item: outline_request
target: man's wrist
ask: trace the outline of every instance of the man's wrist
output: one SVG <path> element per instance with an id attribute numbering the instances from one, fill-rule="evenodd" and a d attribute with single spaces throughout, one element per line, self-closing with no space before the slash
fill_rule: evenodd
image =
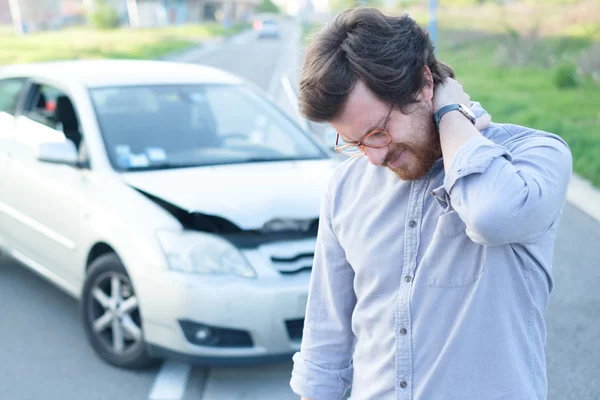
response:
<path id="1" fill-rule="evenodd" d="M 476 117 L 473 113 L 466 105 L 458 103 L 454 103 L 452 104 L 448 104 L 440 108 L 434 115 L 434 120 L 436 127 L 439 133 L 441 122 L 447 114 L 460 114 L 474 125 L 476 121 Z"/>
<path id="2" fill-rule="evenodd" d="M 445 114 L 443 118 L 441 118 L 439 125 L 439 132 L 446 131 L 445 127 L 456 126 L 465 126 L 466 124 L 470 125 L 471 124 L 468 119 L 466 119 L 464 115 L 457 110 L 453 110 Z"/>

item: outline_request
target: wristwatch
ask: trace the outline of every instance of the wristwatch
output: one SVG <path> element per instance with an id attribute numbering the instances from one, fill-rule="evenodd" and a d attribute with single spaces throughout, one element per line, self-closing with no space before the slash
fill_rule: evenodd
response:
<path id="1" fill-rule="evenodd" d="M 462 104 L 450 104 L 439 109 L 434 115 L 434 120 L 436 125 L 436 129 L 437 129 L 439 133 L 439 126 L 442 116 L 447 113 L 451 111 L 457 110 L 461 113 L 475 125 L 476 118 L 472 111 L 469 108 Z"/>

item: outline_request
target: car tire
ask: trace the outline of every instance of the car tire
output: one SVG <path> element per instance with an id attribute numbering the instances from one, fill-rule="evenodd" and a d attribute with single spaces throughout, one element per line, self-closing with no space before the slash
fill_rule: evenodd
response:
<path id="1" fill-rule="evenodd" d="M 121 368 L 134 369 L 146 368 L 154 364 L 154 360 L 149 356 L 143 335 L 141 315 L 132 283 L 123 264 L 117 255 L 112 252 L 101 256 L 93 262 L 89 269 L 84 286 L 80 305 L 84 328 L 89 341 L 97 354 L 108 363 Z"/>

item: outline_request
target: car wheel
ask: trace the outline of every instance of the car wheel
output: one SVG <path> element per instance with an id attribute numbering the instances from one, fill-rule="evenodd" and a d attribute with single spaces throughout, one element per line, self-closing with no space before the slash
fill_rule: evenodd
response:
<path id="1" fill-rule="evenodd" d="M 115 253 L 111 253 L 102 256 L 95 260 L 90 267 L 85 283 L 82 295 L 81 310 L 86 334 L 93 348 L 100 357 L 112 365 L 125 368 L 143 368 L 151 365 L 152 361 L 147 352 L 142 327 L 142 322 L 137 297 L 130 279 L 123 264 Z"/>

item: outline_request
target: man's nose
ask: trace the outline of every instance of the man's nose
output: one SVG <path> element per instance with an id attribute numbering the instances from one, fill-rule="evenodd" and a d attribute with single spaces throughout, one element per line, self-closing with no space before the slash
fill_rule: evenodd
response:
<path id="1" fill-rule="evenodd" d="M 386 157 L 388 152 L 388 148 L 387 147 L 381 148 L 375 148 L 365 147 L 365 154 L 366 154 L 371 164 L 378 166 L 382 164 Z"/>

